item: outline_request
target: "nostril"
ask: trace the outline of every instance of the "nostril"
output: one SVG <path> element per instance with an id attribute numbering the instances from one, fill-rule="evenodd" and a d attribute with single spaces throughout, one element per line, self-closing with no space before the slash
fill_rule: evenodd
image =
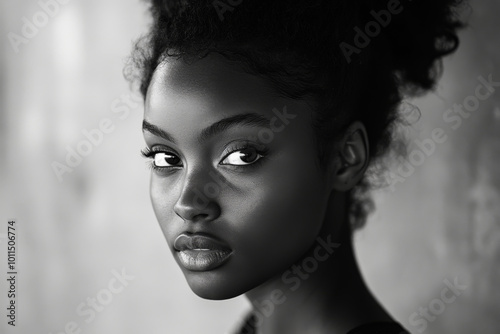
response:
<path id="1" fill-rule="evenodd" d="M 191 220 L 192 222 L 207 221 L 209 217 L 209 215 L 205 213 L 200 213 L 202 214 L 198 214 L 193 217 L 192 218 Z"/>
<path id="2" fill-rule="evenodd" d="M 180 198 L 174 206 L 174 213 L 185 221 L 197 222 L 198 221 L 209 221 L 217 218 L 220 214 L 220 207 L 218 203 L 214 200 L 208 200 L 205 202 L 200 202 L 195 200 L 191 201 L 186 201 Z"/>
<path id="3" fill-rule="evenodd" d="M 209 184 L 206 170 L 195 170 L 197 171 L 186 172 L 183 179 L 179 182 L 178 186 L 180 186 L 178 198 L 173 208 L 175 213 L 181 218 L 186 221 L 212 220 L 217 218 L 220 214 L 220 207 L 218 203 L 218 196 L 210 196 L 199 189 L 203 185 Z"/>

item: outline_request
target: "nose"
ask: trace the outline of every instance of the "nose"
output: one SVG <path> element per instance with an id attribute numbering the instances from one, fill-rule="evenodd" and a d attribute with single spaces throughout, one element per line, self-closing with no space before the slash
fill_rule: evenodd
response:
<path id="1" fill-rule="evenodd" d="M 174 212 L 181 218 L 186 221 L 194 222 L 199 221 L 211 221 L 216 219 L 220 216 L 221 210 L 218 200 L 218 196 L 221 190 L 218 184 L 209 179 L 207 171 L 199 170 L 186 174 L 182 181 L 179 197 L 174 206 Z"/>

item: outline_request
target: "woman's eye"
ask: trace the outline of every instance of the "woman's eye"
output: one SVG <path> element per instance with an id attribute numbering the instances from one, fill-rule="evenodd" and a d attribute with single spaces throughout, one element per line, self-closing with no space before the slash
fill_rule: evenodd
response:
<path id="1" fill-rule="evenodd" d="M 180 162 L 180 158 L 177 156 L 171 153 L 162 152 L 158 152 L 154 154 L 154 163 L 155 167 L 173 167 L 177 166 Z"/>
<path id="2" fill-rule="evenodd" d="M 255 148 L 250 147 L 234 151 L 225 157 L 221 164 L 226 165 L 248 165 L 254 163 L 263 157 Z"/>

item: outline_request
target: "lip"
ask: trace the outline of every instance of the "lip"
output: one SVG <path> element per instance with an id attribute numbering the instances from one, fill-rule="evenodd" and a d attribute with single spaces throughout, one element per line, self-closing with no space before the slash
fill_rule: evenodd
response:
<path id="1" fill-rule="evenodd" d="M 174 248 L 181 263 L 186 269 L 193 271 L 207 271 L 212 270 L 220 266 L 226 262 L 232 254 L 232 250 L 225 244 L 212 236 L 202 233 L 197 233 L 193 234 L 187 233 L 182 233 L 174 240 Z"/>

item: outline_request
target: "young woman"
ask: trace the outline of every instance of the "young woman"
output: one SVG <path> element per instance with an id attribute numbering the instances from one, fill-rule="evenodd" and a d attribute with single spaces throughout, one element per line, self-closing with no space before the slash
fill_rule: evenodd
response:
<path id="1" fill-rule="evenodd" d="M 354 230 L 362 226 L 371 207 L 368 191 L 380 165 L 380 160 L 391 148 L 393 129 L 402 118 L 397 110 L 402 98 L 430 90 L 438 79 L 440 58 L 454 51 L 458 44 L 456 29 L 462 25 L 455 15 L 458 1 L 446 0 L 411 1 L 287 0 L 168 1 L 154 0 L 150 5 L 153 21 L 149 34 L 138 43 L 134 54 L 145 103 L 143 130 L 147 147 L 142 153 L 152 161 L 151 196 L 155 213 L 171 250 L 191 289 L 202 298 L 225 300 L 245 293 L 254 309 L 240 333 L 407 333 L 381 306 L 366 287 L 355 260 L 351 239 Z"/>

